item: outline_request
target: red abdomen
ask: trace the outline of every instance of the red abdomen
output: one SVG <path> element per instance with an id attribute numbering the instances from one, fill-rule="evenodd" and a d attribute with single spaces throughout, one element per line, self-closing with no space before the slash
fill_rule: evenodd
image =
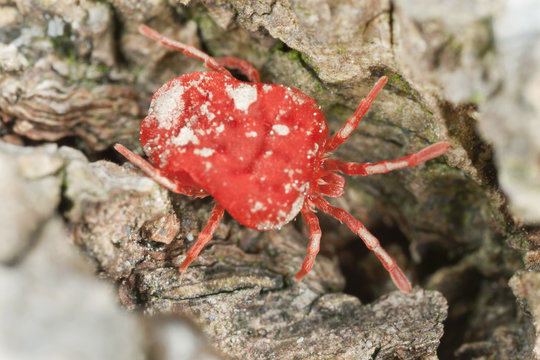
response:
<path id="1" fill-rule="evenodd" d="M 140 137 L 143 147 L 151 162 L 172 178 L 181 178 L 203 189 L 217 200 L 240 223 L 259 230 L 275 229 L 290 221 L 300 210 L 306 194 L 310 193 L 319 171 L 322 153 L 328 134 L 326 120 L 315 101 L 298 90 L 277 85 L 242 82 L 218 72 L 200 72 L 181 76 L 166 83 L 154 94 L 148 115 L 142 123 Z"/>

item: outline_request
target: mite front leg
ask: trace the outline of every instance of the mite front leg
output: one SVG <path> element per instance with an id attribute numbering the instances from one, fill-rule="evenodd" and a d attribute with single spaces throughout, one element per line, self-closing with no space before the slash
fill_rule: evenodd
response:
<path id="1" fill-rule="evenodd" d="M 201 232 L 198 237 L 195 243 L 190 249 L 185 259 L 181 265 L 179 271 L 181 273 L 185 271 L 190 264 L 198 255 L 204 246 L 210 241 L 220 222 L 224 214 L 224 208 L 220 204 L 216 202 L 209 219 L 205 227 Z"/>
<path id="2" fill-rule="evenodd" d="M 309 233 L 309 241 L 307 250 L 307 254 L 301 268 L 295 276 L 296 279 L 300 281 L 312 268 L 315 258 L 319 251 L 320 247 L 320 241 L 322 233 L 320 228 L 318 219 L 305 202 L 301 212 L 301 213 L 308 227 Z"/>
<path id="3" fill-rule="evenodd" d="M 377 82 L 369 93 L 366 98 L 362 99 L 355 113 L 349 118 L 345 124 L 327 143 L 325 147 L 325 152 L 327 153 L 333 151 L 346 141 L 352 133 L 357 127 L 360 121 L 370 107 L 375 98 L 387 82 L 388 78 L 384 75 Z"/>
<path id="4" fill-rule="evenodd" d="M 363 175 L 382 174 L 391 171 L 404 168 L 416 166 L 420 163 L 424 162 L 439 156 L 447 152 L 450 148 L 450 144 L 443 142 L 439 142 L 425 148 L 419 152 L 396 159 L 392 160 L 386 160 L 374 163 L 363 163 L 345 162 L 334 159 L 325 159 L 323 165 L 324 169 L 328 171 L 340 171 L 348 175 Z"/>
<path id="5" fill-rule="evenodd" d="M 188 184 L 183 184 L 170 179 L 162 174 L 160 170 L 155 168 L 149 163 L 141 157 L 120 144 L 117 144 L 113 147 L 130 162 L 138 167 L 148 176 L 162 186 L 171 191 L 190 196 L 204 197 L 208 195 L 205 191 Z"/>
<path id="6" fill-rule="evenodd" d="M 320 209 L 324 212 L 332 216 L 341 222 L 345 222 L 346 225 L 363 240 L 368 249 L 374 252 L 386 270 L 387 270 L 396 286 L 401 290 L 405 292 L 411 292 L 411 287 L 410 283 L 395 261 L 382 247 L 376 237 L 367 230 L 363 224 L 346 211 L 342 209 L 334 207 L 321 197 L 317 196 L 312 200 L 316 207 Z"/>
<path id="7" fill-rule="evenodd" d="M 256 83 L 260 83 L 260 76 L 258 71 L 252 64 L 245 60 L 240 59 L 232 56 L 227 56 L 216 59 L 219 64 L 230 69 L 234 69 L 238 71 L 248 78 L 252 82 Z"/>

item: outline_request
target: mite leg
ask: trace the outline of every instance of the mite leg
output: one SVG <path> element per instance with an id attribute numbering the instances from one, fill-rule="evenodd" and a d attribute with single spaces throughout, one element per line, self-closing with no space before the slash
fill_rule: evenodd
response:
<path id="1" fill-rule="evenodd" d="M 342 209 L 334 207 L 321 197 L 317 196 L 312 200 L 316 207 L 332 216 L 341 222 L 345 222 L 346 225 L 363 240 L 367 247 L 369 249 L 374 252 L 390 275 L 396 286 L 401 290 L 405 292 L 411 292 L 411 287 L 410 283 L 395 261 L 381 246 L 376 237 L 369 232 L 361 222 L 356 219 L 346 211 Z"/>
<path id="2" fill-rule="evenodd" d="M 248 61 L 244 60 L 231 56 L 227 56 L 216 59 L 219 64 L 230 69 L 234 69 L 240 72 L 250 80 L 251 82 L 260 83 L 260 78 L 258 70 L 250 63 Z"/>
<path id="3" fill-rule="evenodd" d="M 204 197 L 208 195 L 204 190 L 195 187 L 189 184 L 183 184 L 170 179 L 162 174 L 160 170 L 155 168 L 149 163 L 141 157 L 120 144 L 115 144 L 114 148 L 133 164 L 140 168 L 144 173 L 166 189 L 178 193 L 190 196 Z"/>
<path id="4" fill-rule="evenodd" d="M 388 79 L 385 75 L 378 80 L 378 81 L 366 97 L 360 103 L 354 114 L 349 118 L 345 124 L 335 135 L 330 138 L 325 147 L 325 152 L 331 152 L 337 148 L 346 141 L 355 129 L 357 128 L 358 124 L 370 107 L 375 98 L 386 83 Z"/>
<path id="5" fill-rule="evenodd" d="M 329 197 L 341 197 L 344 193 L 344 187 L 346 182 L 344 177 L 334 172 L 324 172 L 319 178 L 317 182 L 317 187 L 315 192 L 321 195 Z"/>
<path id="6" fill-rule="evenodd" d="M 224 208 L 220 204 L 216 202 L 209 219 L 205 227 L 201 232 L 198 237 L 195 243 L 190 249 L 185 259 L 180 267 L 179 272 L 182 273 L 198 255 L 204 246 L 210 241 L 220 222 L 224 214 Z"/>
<path id="7" fill-rule="evenodd" d="M 159 42 L 163 45 L 172 49 L 176 50 L 181 51 L 186 55 L 203 61 L 205 66 L 210 69 L 227 74 L 232 76 L 229 71 L 222 66 L 216 59 L 206 54 L 193 46 L 185 44 L 181 42 L 171 39 L 151 28 L 145 25 L 139 25 L 139 32 L 144 35 L 154 40 Z"/>
<path id="8" fill-rule="evenodd" d="M 446 142 L 438 142 L 427 147 L 416 153 L 392 160 L 386 160 L 374 163 L 363 163 L 345 162 L 334 159 L 326 159 L 324 162 L 324 169 L 328 171 L 340 171 L 348 175 L 364 175 L 381 174 L 398 169 L 416 166 L 420 163 L 424 162 L 439 156 L 445 153 L 450 149 L 450 145 Z"/>
<path id="9" fill-rule="evenodd" d="M 307 254 L 301 268 L 295 276 L 296 280 L 301 280 L 312 268 L 315 258 L 319 251 L 320 247 L 320 241 L 322 232 L 320 228 L 318 219 L 306 203 L 305 203 L 301 211 L 301 213 L 308 227 L 309 233 L 309 242 L 307 250 Z"/>

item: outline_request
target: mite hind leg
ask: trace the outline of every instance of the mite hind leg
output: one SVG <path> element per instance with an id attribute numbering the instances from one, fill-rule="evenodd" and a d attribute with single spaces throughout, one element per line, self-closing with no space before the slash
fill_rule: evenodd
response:
<path id="1" fill-rule="evenodd" d="M 219 64 L 230 69 L 234 69 L 238 71 L 245 76 L 252 82 L 256 83 L 260 83 L 260 76 L 258 70 L 250 63 L 248 61 L 231 56 L 227 56 L 216 59 Z"/>
<path id="2" fill-rule="evenodd" d="M 346 211 L 340 208 L 335 207 L 329 204 L 326 200 L 319 196 L 313 198 L 313 202 L 316 207 L 340 221 L 345 223 L 348 227 L 362 239 L 369 250 L 373 251 L 391 277 L 395 285 L 401 290 L 405 292 L 411 292 L 411 285 L 409 281 L 394 259 L 383 249 L 376 237 L 367 230 L 363 224 Z"/>
<path id="3" fill-rule="evenodd" d="M 156 41 L 169 48 L 183 52 L 187 56 L 201 60 L 207 68 L 230 75 L 232 76 L 229 71 L 225 68 L 214 58 L 191 45 L 185 44 L 179 41 L 174 40 L 145 25 L 140 25 L 139 28 L 140 33 Z"/>
<path id="4" fill-rule="evenodd" d="M 134 153 L 121 144 L 117 144 L 113 147 L 130 162 L 140 168 L 146 175 L 165 188 L 171 191 L 190 196 L 204 197 L 208 195 L 205 191 L 191 184 L 187 184 L 172 180 L 166 176 L 158 169 L 154 167 L 140 156 Z"/>
<path id="5" fill-rule="evenodd" d="M 191 263 L 198 255 L 205 245 L 210 241 L 220 222 L 224 214 L 224 208 L 220 204 L 216 202 L 209 219 L 206 225 L 199 235 L 196 241 L 190 249 L 185 259 L 182 263 L 179 269 L 180 274 L 184 272 Z"/>
<path id="6" fill-rule="evenodd" d="M 308 227 L 309 233 L 309 241 L 307 249 L 307 254 L 305 258 L 301 268 L 294 277 L 298 280 L 300 280 L 312 269 L 315 258 L 319 251 L 320 247 L 320 241 L 322 233 L 320 228 L 318 219 L 309 207 L 308 205 L 304 204 L 301 213 Z"/>

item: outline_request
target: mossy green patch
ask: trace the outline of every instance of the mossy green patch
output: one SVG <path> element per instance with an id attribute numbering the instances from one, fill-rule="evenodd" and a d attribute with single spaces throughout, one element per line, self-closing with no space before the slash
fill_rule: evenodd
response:
<path id="1" fill-rule="evenodd" d="M 77 62 L 76 52 L 74 46 L 73 42 L 70 38 L 69 32 L 65 31 L 63 35 L 55 37 L 50 37 L 49 39 L 56 53 L 72 62 Z"/>
<path id="2" fill-rule="evenodd" d="M 405 80 L 400 74 L 394 73 L 385 73 L 385 74 L 388 78 L 388 83 L 387 87 L 391 87 L 399 91 L 408 94 L 416 93 L 415 92 L 411 87 L 408 81 Z"/>
<path id="3" fill-rule="evenodd" d="M 327 121 L 331 122 L 334 121 L 343 121 L 348 118 L 354 113 L 354 109 L 339 103 L 335 103 L 331 105 L 330 105 L 328 109 L 325 111 L 325 115 L 327 119 Z"/>

